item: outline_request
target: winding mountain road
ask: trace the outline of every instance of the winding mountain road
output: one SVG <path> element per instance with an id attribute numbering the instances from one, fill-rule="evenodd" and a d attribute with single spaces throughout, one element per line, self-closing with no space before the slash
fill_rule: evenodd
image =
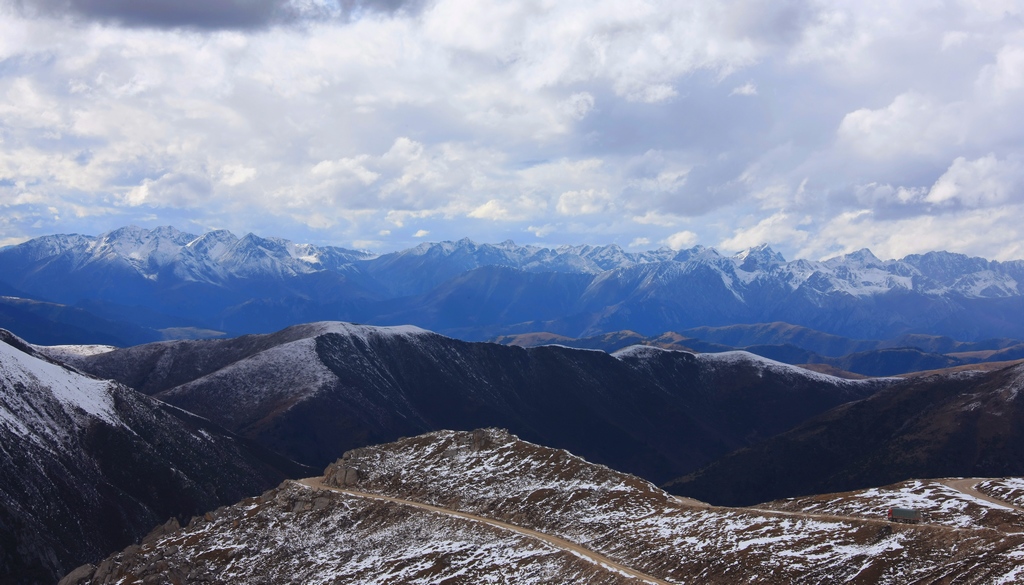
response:
<path id="1" fill-rule="evenodd" d="M 956 479 L 950 478 L 939 480 L 939 482 L 951 488 L 964 494 L 993 504 L 1007 509 L 1019 512 L 1024 512 L 1024 509 L 1004 500 L 982 493 L 976 489 L 976 485 L 990 478 L 966 478 Z"/>
<path id="2" fill-rule="evenodd" d="M 300 484 L 315 489 L 327 490 L 341 493 L 351 496 L 388 502 L 473 521 L 510 531 L 536 539 L 614 571 L 644 582 L 660 585 L 672 585 L 669 582 L 647 574 L 612 560 L 598 553 L 567 540 L 534 530 L 493 519 L 423 503 L 398 498 L 324 485 L 322 477 L 312 477 L 296 481 Z"/>

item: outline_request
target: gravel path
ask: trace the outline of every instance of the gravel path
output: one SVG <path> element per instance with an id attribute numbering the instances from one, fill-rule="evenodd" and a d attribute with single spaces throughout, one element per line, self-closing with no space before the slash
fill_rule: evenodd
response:
<path id="1" fill-rule="evenodd" d="M 641 572 L 610 559 L 575 543 L 541 532 L 493 519 L 422 503 L 403 499 L 328 486 L 324 484 L 321 477 L 313 477 L 297 481 L 303 485 L 316 489 L 328 490 L 343 493 L 351 496 L 385 501 L 426 510 L 432 512 L 472 520 L 535 538 L 557 548 L 567 551 L 611 570 L 645 582 L 660 585 L 671 585 L 669 582 Z"/>

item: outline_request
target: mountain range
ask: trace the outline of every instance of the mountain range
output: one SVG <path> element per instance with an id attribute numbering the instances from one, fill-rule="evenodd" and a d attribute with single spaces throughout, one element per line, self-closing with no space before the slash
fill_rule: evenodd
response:
<path id="1" fill-rule="evenodd" d="M 199 415 L 304 464 L 323 467 L 347 449 L 440 429 L 503 426 L 535 441 L 570 450 L 607 465 L 661 482 L 694 470 L 725 453 L 776 434 L 841 403 L 864 398 L 896 380 L 842 380 L 739 352 L 699 355 L 636 345 L 613 354 L 554 346 L 527 348 L 458 340 L 410 326 L 378 327 L 322 322 L 291 327 L 276 333 L 223 340 L 184 340 L 147 344 L 73 359 L 75 366 L 96 376 L 116 380 L 146 394 Z"/>
<path id="2" fill-rule="evenodd" d="M 502 335 L 543 331 L 575 338 L 628 329 L 648 336 L 674 330 L 752 323 L 785 322 L 826 333 L 855 339 L 888 339 L 907 334 L 941 335 L 964 341 L 1024 336 L 1024 261 L 997 262 L 942 251 L 882 261 L 866 249 L 822 261 L 787 260 L 764 244 L 730 257 L 700 246 L 685 250 L 624 251 L 617 245 L 544 247 L 477 243 L 468 240 L 425 244 L 406 250 L 380 255 L 328 246 L 315 246 L 249 234 L 239 237 L 223 230 L 197 235 L 166 227 L 151 230 L 127 226 L 99 236 L 65 235 L 45 236 L 0 250 L 0 290 L 6 295 L 79 308 L 105 321 L 149 329 L 150 340 L 275 331 L 293 324 L 323 320 L 341 320 L 383 325 L 412 324 L 459 338 L 478 341 Z M 32 341 L 33 329 L 14 330 Z"/>

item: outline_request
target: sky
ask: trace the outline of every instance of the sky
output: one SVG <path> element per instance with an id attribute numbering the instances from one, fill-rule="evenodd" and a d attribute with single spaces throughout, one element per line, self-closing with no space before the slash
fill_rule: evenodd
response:
<path id="1" fill-rule="evenodd" d="M 629 250 L 706 245 L 731 253 L 766 242 L 789 258 L 824 258 L 868 247 L 883 259 L 941 249 L 1000 260 L 1024 258 L 1024 2 L 1017 0 L 834 0 L 473 0 L 0 0 L 0 246 L 51 233 L 99 234 L 125 225 L 172 225 L 195 234 L 217 229 L 384 252 L 432 241 L 461 239 L 543 245 L 616 243 Z"/>

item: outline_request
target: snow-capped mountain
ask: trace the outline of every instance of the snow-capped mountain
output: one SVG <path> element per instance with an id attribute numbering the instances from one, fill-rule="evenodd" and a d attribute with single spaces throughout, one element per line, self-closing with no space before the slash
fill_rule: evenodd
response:
<path id="1" fill-rule="evenodd" d="M 52 583 L 70 569 L 130 543 L 172 516 L 186 517 L 267 489 L 285 477 L 303 473 L 302 467 L 235 436 L 208 421 L 162 403 L 115 382 L 90 377 L 51 360 L 11 334 L 0 329 L 0 552 L 0 583 Z"/>
<path id="2" fill-rule="evenodd" d="M 77 366 L 96 375 L 111 378 L 209 419 L 283 454 L 310 465 L 325 465 L 347 448 L 443 428 L 464 428 L 498 425 L 660 482 L 689 471 L 730 451 L 775 434 L 839 404 L 864 397 L 894 382 L 890 380 L 845 381 L 739 352 L 715 359 L 684 352 L 640 348 L 616 353 L 551 346 L 526 349 L 489 343 L 464 342 L 413 327 L 379 327 L 327 322 L 295 326 L 271 335 L 252 335 L 231 339 L 153 343 L 76 359 Z"/>
<path id="3" fill-rule="evenodd" d="M 143 545 L 115 553 L 98 566 L 83 567 L 61 585 L 97 584 L 125 579 L 201 579 L 244 584 L 295 582 L 317 584 L 410 583 L 626 584 L 631 583 L 898 583 L 919 582 L 1008 583 L 1019 580 L 1024 543 L 1008 505 L 994 514 L 995 505 L 937 482 L 918 482 L 815 498 L 829 506 L 823 513 L 807 502 L 775 502 L 759 508 L 717 508 L 673 497 L 641 479 L 587 461 L 568 452 L 530 443 L 497 428 L 468 432 L 442 431 L 348 452 L 320 477 L 291 483 L 201 518 L 184 528 L 158 530 Z M 928 525 L 904 525 L 884 522 L 884 509 L 905 501 L 928 514 Z M 988 490 L 1014 486 L 1013 482 L 997 481 Z"/>
<path id="4" fill-rule="evenodd" d="M 546 247 L 477 243 L 467 240 L 426 243 L 407 250 L 381 255 L 248 234 L 240 238 L 222 229 L 197 236 L 166 227 L 149 230 L 128 226 L 97 237 L 74 235 L 47 236 L 0 250 L 0 284 L 34 299 L 67 304 L 85 304 L 101 318 L 134 320 L 156 329 L 189 326 L 232 333 L 267 332 L 297 323 L 333 319 L 382 324 L 409 323 L 470 339 L 485 339 L 500 334 L 546 331 L 576 337 L 626 329 L 652 335 L 673 329 L 782 321 L 848 337 L 882 339 L 912 333 L 947 335 L 963 340 L 1024 336 L 1024 261 L 998 262 L 940 251 L 881 261 L 867 249 L 823 261 L 787 260 L 765 244 L 730 257 L 700 246 L 680 251 L 627 252 L 615 245 Z"/>

